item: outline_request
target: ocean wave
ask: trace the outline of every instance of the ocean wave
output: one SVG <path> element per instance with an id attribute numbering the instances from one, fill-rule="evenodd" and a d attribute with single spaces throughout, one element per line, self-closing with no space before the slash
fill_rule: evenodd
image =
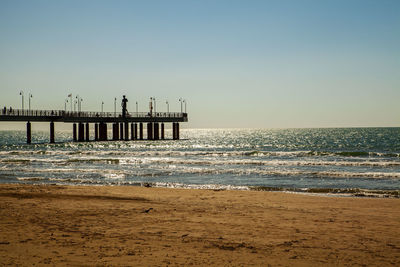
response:
<path id="1" fill-rule="evenodd" d="M 41 181 L 46 180 L 46 178 L 42 177 L 17 177 L 16 179 L 19 181 Z"/>
<path id="2" fill-rule="evenodd" d="M 195 184 L 171 183 L 164 183 L 160 182 L 152 183 L 142 182 L 137 184 L 146 187 L 160 187 L 164 188 L 185 189 L 201 189 L 218 191 L 223 190 L 246 190 L 261 191 L 284 192 L 288 192 L 331 195 L 329 194 L 346 196 L 367 197 L 381 197 L 385 198 L 389 197 L 398 198 L 400 197 L 400 190 L 375 190 L 355 188 L 296 188 L 284 187 L 250 186 L 238 186 L 232 185 L 210 184 L 203 184 L 199 185 Z"/>
<path id="3" fill-rule="evenodd" d="M 359 178 L 390 179 L 400 179 L 400 172 L 357 172 L 335 171 L 316 171 L 294 170 L 255 169 L 229 169 L 193 168 L 185 169 L 180 171 L 187 174 L 215 174 L 219 175 L 221 174 L 244 175 L 253 175 L 273 177 L 274 176 L 285 176 L 317 178 L 330 177 L 335 178 Z"/>
<path id="4" fill-rule="evenodd" d="M 278 187 L 256 186 L 249 186 L 249 190 L 260 191 L 281 191 L 286 192 L 305 193 L 331 195 L 353 196 L 360 197 L 371 197 L 392 198 L 400 198 L 400 190 L 376 190 L 356 188 L 290 188 Z"/>
<path id="5" fill-rule="evenodd" d="M 6 163 L 25 164 L 37 162 L 44 163 L 65 165 L 78 163 L 79 164 L 91 163 L 102 164 L 133 165 L 144 164 L 163 164 L 186 165 L 199 165 L 203 166 L 212 165 L 250 165 L 258 166 L 256 165 L 265 166 L 339 166 L 348 167 L 352 166 L 357 167 L 357 166 L 374 167 L 393 167 L 400 166 L 400 161 L 387 161 L 365 160 L 364 161 L 334 160 L 329 161 L 323 160 L 263 160 L 235 159 L 217 160 L 210 157 L 197 159 L 174 158 L 166 157 L 135 157 L 113 158 L 96 158 L 92 157 L 88 158 L 80 157 L 82 158 L 58 159 L 31 159 L 27 158 L 15 159 L 0 159 L 0 162 Z"/>
<path id="6" fill-rule="evenodd" d="M 51 156 L 72 155 L 77 155 L 88 156 L 92 155 L 101 156 L 201 156 L 224 157 L 325 157 L 329 156 L 334 157 L 373 157 L 396 158 L 400 158 L 400 153 L 376 152 L 354 151 L 260 151 L 256 150 L 244 151 L 212 151 L 208 150 L 202 151 L 183 151 L 177 150 L 173 151 L 169 150 L 151 150 L 141 151 L 119 150 L 72 150 L 74 151 L 66 150 L 6 150 L 4 151 L 0 151 L 0 155 L 47 155 Z"/>
<path id="7" fill-rule="evenodd" d="M 69 162 L 69 165 L 63 163 L 59 165 L 40 166 L 30 165 L 28 170 L 24 164 L 18 162 L 15 164 L 9 164 L 1 166 L 1 172 L 43 173 L 43 175 L 61 173 L 69 173 L 76 175 L 96 176 L 111 179 L 119 179 L 127 177 L 150 177 L 182 175 L 192 174 L 199 175 L 213 175 L 230 174 L 235 175 L 280 176 L 319 177 L 380 178 L 396 179 L 400 178 L 400 174 L 399 170 L 400 162 L 386 162 L 364 161 L 360 162 L 352 161 L 286 161 L 276 160 L 268 161 L 246 160 L 201 160 L 161 158 L 150 158 L 120 159 L 116 160 L 110 159 L 86 159 L 82 161 L 88 164 L 78 167 L 72 163 L 76 161 Z M 348 170 L 329 170 L 322 168 L 310 170 L 307 166 L 315 166 L 319 167 L 323 166 L 346 167 L 366 167 Z M 120 166 L 105 168 L 104 164 L 108 162 L 119 162 Z M 98 165 L 90 165 L 95 161 Z M 385 169 L 385 167 L 392 167 L 392 169 Z"/>
<path id="8" fill-rule="evenodd" d="M 67 163 L 97 163 L 114 164 L 119 164 L 120 160 L 121 159 L 115 158 L 71 158 L 73 159 L 68 159 L 64 161 Z"/>
<path id="9" fill-rule="evenodd" d="M 19 181 L 24 182 L 35 182 L 39 184 L 47 183 L 43 181 L 46 180 L 52 184 L 65 185 L 98 185 L 102 186 L 106 185 L 121 186 L 132 186 L 151 187 L 162 188 L 185 189 L 210 190 L 217 191 L 234 190 L 249 191 L 247 190 L 258 191 L 283 192 L 288 193 L 297 193 L 315 195 L 323 195 L 345 197 L 351 196 L 352 197 L 366 197 L 389 198 L 400 198 L 400 190 L 384 190 L 353 188 L 295 188 L 287 187 L 265 186 L 228 185 L 220 184 L 191 184 L 167 182 L 156 182 L 134 181 L 102 181 L 91 179 L 67 178 L 68 179 L 52 178 L 46 179 L 39 177 L 27 177 L 25 178 L 18 178 Z"/>
<path id="10" fill-rule="evenodd" d="M 358 157 L 361 155 L 368 155 L 365 153 L 338 152 L 333 155 L 341 154 L 341 156 L 327 157 L 333 153 L 321 152 L 302 151 L 290 152 L 262 152 L 258 151 L 244 152 L 233 151 L 227 152 L 183 151 L 152 151 L 132 152 L 110 151 L 93 151 L 81 153 L 69 153 L 72 151 L 67 151 L 65 156 L 61 153 L 53 151 L 54 155 L 39 157 L 31 156 L 31 151 L 22 151 L 17 157 L 14 151 L 9 152 L 0 151 L 3 157 L 0 157 L 0 163 L 15 165 L 25 165 L 36 163 L 62 165 L 87 164 L 114 164 L 118 165 L 147 164 L 165 164 L 188 165 L 252 165 L 275 166 L 339 166 L 348 167 L 352 166 L 379 167 L 379 168 L 400 166 L 400 160 L 397 159 L 398 154 L 368 153 L 369 157 Z M 8 152 L 12 157 L 7 157 Z M 43 154 L 43 150 L 38 152 Z"/>
<path id="11" fill-rule="evenodd" d="M 165 164 L 188 165 L 200 165 L 204 166 L 211 165 L 251 165 L 258 166 L 256 165 L 269 166 L 343 166 L 350 167 L 348 166 L 384 167 L 393 167 L 400 166 L 400 161 L 322 161 L 288 160 L 247 160 L 243 159 L 233 160 L 197 159 L 192 159 L 170 158 L 158 158 L 154 157 L 152 158 L 129 158 L 119 159 L 119 164 Z"/>
<path id="12" fill-rule="evenodd" d="M 69 184 L 74 184 L 93 185 L 103 185 L 108 184 L 104 181 L 103 181 L 95 179 L 91 179 L 75 178 L 48 178 L 48 181 L 52 182 L 50 183 Z"/>

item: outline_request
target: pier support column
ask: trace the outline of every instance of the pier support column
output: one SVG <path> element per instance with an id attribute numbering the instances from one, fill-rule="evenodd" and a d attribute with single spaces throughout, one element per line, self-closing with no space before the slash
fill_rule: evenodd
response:
<path id="1" fill-rule="evenodd" d="M 134 135 L 134 123 L 131 123 L 131 140 L 135 140 Z"/>
<path id="2" fill-rule="evenodd" d="M 124 127 L 123 123 L 120 123 L 120 140 L 124 140 Z"/>
<path id="3" fill-rule="evenodd" d="M 28 120 L 27 125 L 27 144 L 31 144 L 31 124 Z"/>
<path id="4" fill-rule="evenodd" d="M 143 123 L 140 123 L 139 126 L 139 134 L 140 140 L 143 140 Z"/>
<path id="5" fill-rule="evenodd" d="M 118 123 L 114 123 L 112 127 L 113 127 L 113 135 L 112 140 L 116 141 L 117 140 L 119 139 L 119 130 L 118 126 L 119 127 Z"/>
<path id="6" fill-rule="evenodd" d="M 55 143 L 55 139 L 54 128 L 54 122 L 51 122 L 50 125 L 50 143 Z"/>
<path id="7" fill-rule="evenodd" d="M 138 138 L 138 127 L 137 123 L 134 123 L 134 139 L 137 140 Z"/>
<path id="8" fill-rule="evenodd" d="M 112 124 L 112 140 L 116 140 L 116 135 L 115 124 L 116 123 Z"/>
<path id="9" fill-rule="evenodd" d="M 108 141 L 108 137 L 107 134 L 108 136 L 107 129 L 107 123 L 104 123 L 103 132 L 104 130 L 103 137 L 104 135 L 104 140 L 102 141 Z"/>
<path id="10" fill-rule="evenodd" d="M 127 141 L 129 140 L 129 123 L 127 122 L 123 123 L 125 124 L 124 131 L 125 129 L 124 136 L 124 140 Z"/>
<path id="11" fill-rule="evenodd" d="M 85 135 L 86 139 L 87 143 L 89 140 L 89 135 L 90 137 L 89 132 L 89 123 L 86 123 L 86 137 Z"/>
<path id="12" fill-rule="evenodd" d="M 154 126 L 154 134 L 153 139 L 155 140 L 159 140 L 159 123 L 154 123 L 153 128 Z"/>
<path id="13" fill-rule="evenodd" d="M 99 125 L 99 129 L 100 141 L 107 141 L 107 124 L 103 122 L 102 121 Z"/>
<path id="14" fill-rule="evenodd" d="M 101 122 L 99 124 L 99 141 L 103 141 L 104 139 L 104 131 L 103 133 L 104 124 L 105 123 Z"/>
<path id="15" fill-rule="evenodd" d="M 77 128 L 76 123 L 73 123 L 73 141 L 76 142 L 77 140 Z"/>
<path id="16" fill-rule="evenodd" d="M 117 142 L 120 138 L 120 134 L 123 134 L 121 133 L 120 132 L 119 127 L 119 123 L 116 123 L 114 124 L 115 128 L 115 139 Z"/>
<path id="17" fill-rule="evenodd" d="M 98 141 L 99 139 L 99 126 L 96 122 L 95 124 L 95 141 Z"/>
<path id="18" fill-rule="evenodd" d="M 78 140 L 79 142 L 83 142 L 84 140 L 84 125 L 83 123 L 79 123 L 78 126 Z"/>
<path id="19" fill-rule="evenodd" d="M 161 123 L 161 139 L 164 140 L 165 139 L 164 130 L 164 123 Z"/>
<path id="20" fill-rule="evenodd" d="M 180 138 L 180 130 L 179 123 L 176 123 L 176 135 L 177 135 L 176 139 L 179 140 Z"/>
<path id="21" fill-rule="evenodd" d="M 176 140 L 176 124 L 174 121 L 172 124 L 172 136 L 173 140 Z"/>
<path id="22" fill-rule="evenodd" d="M 148 138 L 146 139 L 150 140 L 153 140 L 153 122 L 152 124 L 151 122 L 147 124 L 147 136 Z"/>

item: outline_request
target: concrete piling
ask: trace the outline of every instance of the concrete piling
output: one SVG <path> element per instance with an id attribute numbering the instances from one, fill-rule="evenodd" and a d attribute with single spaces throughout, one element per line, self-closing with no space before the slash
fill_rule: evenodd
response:
<path id="1" fill-rule="evenodd" d="M 27 144 L 31 144 L 31 124 L 28 120 L 27 125 Z"/>
<path id="2" fill-rule="evenodd" d="M 99 125 L 99 141 L 104 141 L 104 124 L 102 121 Z"/>
<path id="3" fill-rule="evenodd" d="M 55 139 L 54 126 L 54 122 L 50 122 L 50 143 L 55 143 Z"/>
<path id="4" fill-rule="evenodd" d="M 80 122 L 78 125 L 78 140 L 79 142 L 83 142 L 84 140 L 84 124 Z"/>
<path id="5" fill-rule="evenodd" d="M 153 140 L 153 123 L 149 122 L 147 125 L 147 136 L 148 138 L 146 139 L 150 140 Z"/>
<path id="6" fill-rule="evenodd" d="M 99 127 L 98 123 L 95 123 L 95 141 L 98 141 L 99 139 Z"/>
<path id="7" fill-rule="evenodd" d="M 138 135 L 136 134 L 138 134 L 138 130 L 137 127 L 138 129 L 137 123 L 134 123 L 134 140 L 137 140 L 138 139 Z"/>
<path id="8" fill-rule="evenodd" d="M 159 140 L 159 123 L 155 123 L 153 124 L 154 130 L 154 134 L 153 139 L 155 140 Z"/>
<path id="9" fill-rule="evenodd" d="M 161 123 L 161 139 L 164 140 L 165 139 L 164 132 L 164 123 Z"/>
<path id="10" fill-rule="evenodd" d="M 134 135 L 134 123 L 131 123 L 131 140 L 135 140 Z"/>
<path id="11" fill-rule="evenodd" d="M 143 123 L 140 123 L 139 126 L 139 134 L 140 140 L 143 140 Z"/>
<path id="12" fill-rule="evenodd" d="M 173 138 L 174 140 L 178 140 L 180 139 L 179 128 L 179 123 L 173 123 L 172 128 L 173 126 Z"/>
<path id="13" fill-rule="evenodd" d="M 77 140 L 77 128 L 76 123 L 73 123 L 73 141 L 76 142 Z"/>
<path id="14" fill-rule="evenodd" d="M 125 124 L 124 131 L 125 129 L 124 136 L 124 140 L 127 141 L 129 140 L 129 123 L 127 122 L 123 123 Z"/>
<path id="15" fill-rule="evenodd" d="M 172 123 L 172 134 L 173 140 L 176 140 L 176 135 L 177 137 L 176 132 L 176 123 L 174 123 L 176 122 Z"/>
<path id="16" fill-rule="evenodd" d="M 99 125 L 99 129 L 100 141 L 107 141 L 107 124 L 103 122 L 102 121 Z"/>
<path id="17" fill-rule="evenodd" d="M 104 123 L 103 131 L 104 133 L 103 132 L 104 140 L 102 141 L 107 141 L 108 140 L 107 131 L 107 123 Z"/>
<path id="18" fill-rule="evenodd" d="M 90 134 L 89 129 L 89 123 L 86 123 L 86 137 L 85 135 L 87 143 L 89 140 L 90 135 L 89 132 Z"/>
<path id="19" fill-rule="evenodd" d="M 113 135 L 112 140 L 114 140 L 115 141 L 119 139 L 119 125 L 118 123 L 114 123 L 112 127 L 114 128 L 112 128 L 113 130 Z"/>
<path id="20" fill-rule="evenodd" d="M 124 127 L 123 123 L 120 123 L 120 140 L 124 140 Z"/>

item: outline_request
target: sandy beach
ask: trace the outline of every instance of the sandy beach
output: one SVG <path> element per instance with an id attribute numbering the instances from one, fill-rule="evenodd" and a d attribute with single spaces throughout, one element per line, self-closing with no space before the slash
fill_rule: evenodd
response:
<path id="1" fill-rule="evenodd" d="M 315 196 L 287 193 L 244 191 L 221 191 L 132 187 L 0 185 L 0 265 L 103 266 L 181 266 L 194 265 L 247 266 L 251 265 L 262 266 L 341 266 L 345 265 L 360 266 L 400 266 L 400 199 L 382 199 Z"/>

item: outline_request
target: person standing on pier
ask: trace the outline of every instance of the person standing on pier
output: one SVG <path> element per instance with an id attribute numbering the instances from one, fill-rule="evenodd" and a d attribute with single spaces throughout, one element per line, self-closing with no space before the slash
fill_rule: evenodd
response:
<path id="1" fill-rule="evenodd" d="M 126 118 L 127 112 L 127 105 L 128 99 L 124 96 L 126 95 L 123 95 L 122 104 L 121 103 L 122 109 L 122 117 L 125 118 Z"/>

